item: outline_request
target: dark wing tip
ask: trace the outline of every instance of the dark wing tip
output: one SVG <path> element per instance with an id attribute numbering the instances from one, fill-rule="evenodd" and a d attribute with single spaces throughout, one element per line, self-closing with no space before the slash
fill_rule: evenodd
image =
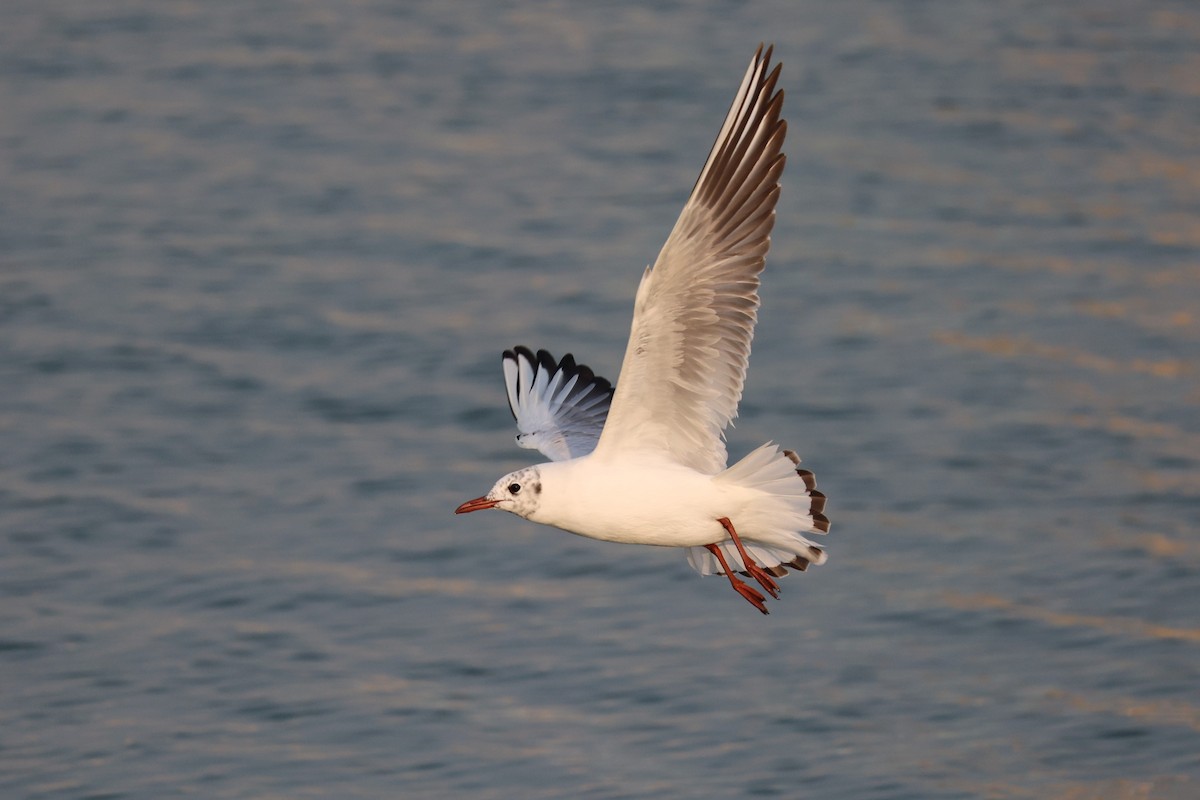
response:
<path id="1" fill-rule="evenodd" d="M 531 349 L 523 345 L 518 345 L 502 352 L 502 360 L 517 362 L 523 360 L 530 364 L 535 378 L 543 370 L 552 375 L 562 373 L 564 382 L 577 376 L 576 386 L 569 398 L 575 401 L 593 398 L 599 395 L 607 395 L 610 399 L 615 390 L 610 381 L 597 375 L 587 365 L 577 362 L 572 353 L 567 353 L 558 362 L 546 349 L 539 349 L 536 353 Z"/>
<path id="2" fill-rule="evenodd" d="M 536 359 L 535 363 L 538 370 L 544 370 L 552 374 L 558 369 L 558 364 L 550 353 L 543 349 L 539 349 L 536 355 Z"/>
<path id="3" fill-rule="evenodd" d="M 505 350 L 502 355 L 503 360 L 507 360 L 516 361 L 522 358 L 533 364 L 537 364 L 536 357 L 531 349 L 522 345 L 518 345 L 509 350 Z"/>

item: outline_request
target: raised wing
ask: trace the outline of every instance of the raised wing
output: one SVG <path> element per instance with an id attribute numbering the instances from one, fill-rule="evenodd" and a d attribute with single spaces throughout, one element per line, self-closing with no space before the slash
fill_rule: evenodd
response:
<path id="1" fill-rule="evenodd" d="M 759 46 L 692 193 L 653 267 L 647 268 L 637 292 L 631 333 L 610 415 L 596 450 L 597 457 L 633 450 L 658 450 L 684 465 L 712 474 L 727 466 L 723 431 L 735 416 L 743 388 L 759 300 L 759 276 L 769 247 L 785 158 L 781 151 L 787 124 L 780 118 L 784 92 L 775 90 L 781 66 L 768 71 L 773 49 Z"/>
<path id="2" fill-rule="evenodd" d="M 539 350 L 536 355 L 526 347 L 519 346 L 503 352 L 503 369 L 509 404 L 518 428 L 517 445 L 538 450 L 553 461 L 565 460 L 585 455 L 593 450 L 604 426 L 613 394 L 613 388 L 608 380 L 595 375 L 589 367 L 577 363 L 569 353 L 558 364 L 546 350 Z"/>

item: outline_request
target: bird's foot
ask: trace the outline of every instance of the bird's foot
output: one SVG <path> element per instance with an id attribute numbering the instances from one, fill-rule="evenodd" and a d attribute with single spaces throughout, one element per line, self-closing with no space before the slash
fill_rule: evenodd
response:
<path id="1" fill-rule="evenodd" d="M 777 583 L 770 574 L 766 572 L 755 562 L 749 560 L 746 564 L 748 574 L 753 578 L 775 599 L 779 599 L 779 587 Z"/>
<path id="2" fill-rule="evenodd" d="M 765 605 L 765 597 L 755 589 L 737 577 L 729 566 L 721 550 L 714 544 L 704 545 L 717 559 L 723 569 L 723 573 L 729 580 L 733 589 L 762 613 L 770 614 Z"/>
<path id="3" fill-rule="evenodd" d="M 754 561 L 747 553 L 731 521 L 726 516 L 718 520 L 730 536 L 741 557 L 746 573 L 774 598 L 779 599 L 779 587 L 773 577 Z"/>
<path id="4" fill-rule="evenodd" d="M 745 582 L 735 578 L 730 581 L 733 588 L 764 615 L 769 614 L 765 604 L 765 598 L 762 594 Z"/>

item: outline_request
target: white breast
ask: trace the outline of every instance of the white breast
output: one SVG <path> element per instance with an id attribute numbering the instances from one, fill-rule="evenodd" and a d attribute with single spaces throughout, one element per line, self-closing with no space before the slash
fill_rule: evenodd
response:
<path id="1" fill-rule="evenodd" d="M 722 516 L 737 518 L 752 494 L 750 490 L 713 481 L 712 477 L 664 459 L 633 458 L 626 460 L 599 460 L 587 455 L 583 458 L 541 465 L 543 489 L 537 511 L 529 519 L 588 537 L 607 541 L 681 547 L 702 545 L 722 540 L 727 535 L 717 520 Z"/>

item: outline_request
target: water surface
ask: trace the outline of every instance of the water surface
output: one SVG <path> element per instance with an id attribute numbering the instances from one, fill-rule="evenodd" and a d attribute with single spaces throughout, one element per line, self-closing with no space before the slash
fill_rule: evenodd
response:
<path id="1" fill-rule="evenodd" d="M 564 798 L 704 797 L 937 798 L 1185 798 L 1200 792 L 1200 223 L 1200 10 L 1190 3 L 617 3 L 581 8 L 553 3 L 18 2 L 0 8 L 0 791 L 12 798 Z M 451 510 L 530 457 L 513 446 L 498 351 L 516 343 L 568 352 L 615 380 L 638 277 L 669 231 L 755 45 L 766 38 L 784 61 L 789 160 L 743 411 L 728 443 L 735 457 L 771 438 L 799 451 L 830 498 L 829 564 L 787 581 L 770 617 L 761 617 L 717 580 L 694 576 L 680 553 L 591 542 L 499 514 L 454 518 Z"/>

